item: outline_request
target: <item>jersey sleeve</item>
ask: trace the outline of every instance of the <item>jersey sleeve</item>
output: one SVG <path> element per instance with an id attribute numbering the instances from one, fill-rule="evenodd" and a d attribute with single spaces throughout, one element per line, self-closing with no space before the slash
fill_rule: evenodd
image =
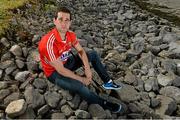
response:
<path id="1" fill-rule="evenodd" d="M 75 33 L 71 33 L 71 42 L 73 46 L 76 46 L 79 42 Z"/>
<path id="2" fill-rule="evenodd" d="M 57 59 L 59 56 L 58 48 L 57 47 L 54 43 L 54 40 L 56 39 L 49 41 L 45 44 L 44 45 L 42 48 L 43 48 L 41 51 L 43 56 L 46 61 L 51 62 L 57 60 Z"/>

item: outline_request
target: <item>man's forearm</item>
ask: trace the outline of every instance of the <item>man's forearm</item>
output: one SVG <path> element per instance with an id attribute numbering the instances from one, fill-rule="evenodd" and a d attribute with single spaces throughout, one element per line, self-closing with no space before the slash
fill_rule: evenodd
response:
<path id="1" fill-rule="evenodd" d="M 90 68 L 87 56 L 84 50 L 82 50 L 78 52 L 81 59 L 84 65 L 85 69 L 90 69 Z"/>
<path id="2" fill-rule="evenodd" d="M 78 75 L 74 74 L 74 72 L 71 72 L 73 71 L 66 69 L 68 68 L 63 68 L 63 70 L 60 70 L 56 69 L 58 73 L 66 77 L 67 77 L 77 80 L 81 82 L 83 81 L 83 77 L 82 77 Z"/>

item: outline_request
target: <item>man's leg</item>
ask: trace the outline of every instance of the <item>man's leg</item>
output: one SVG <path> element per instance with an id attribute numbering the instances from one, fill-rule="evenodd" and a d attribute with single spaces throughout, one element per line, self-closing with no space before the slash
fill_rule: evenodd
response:
<path id="1" fill-rule="evenodd" d="M 65 77 L 61 75 L 56 72 L 54 72 L 48 79 L 53 83 L 57 85 L 66 90 L 70 90 L 68 91 L 76 93 L 78 94 L 84 99 L 88 102 L 90 103 L 97 104 L 101 105 L 104 109 L 108 109 L 112 111 L 113 112 L 117 112 L 121 110 L 121 105 L 109 102 L 103 99 L 97 95 L 93 92 L 90 91 L 84 84 L 79 81 L 66 77 Z"/>
<path id="2" fill-rule="evenodd" d="M 88 52 L 87 53 L 87 54 L 89 62 L 91 62 L 91 63 L 93 67 L 100 77 L 104 82 L 105 84 L 102 86 L 106 89 L 120 89 L 121 87 L 121 86 L 114 83 L 113 82 L 108 74 L 106 70 L 102 64 L 100 58 L 97 53 L 96 51 L 90 51 Z"/>

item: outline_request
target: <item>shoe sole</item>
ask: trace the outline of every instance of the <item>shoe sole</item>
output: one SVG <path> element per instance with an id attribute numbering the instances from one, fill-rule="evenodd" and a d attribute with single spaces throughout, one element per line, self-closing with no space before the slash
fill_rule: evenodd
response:
<path id="1" fill-rule="evenodd" d="M 118 90 L 122 88 L 122 86 L 118 88 L 106 87 L 103 85 L 102 86 L 103 88 L 109 90 Z"/>
<path id="2" fill-rule="evenodd" d="M 122 105 L 119 105 L 119 109 L 118 110 L 113 112 L 112 110 L 112 113 L 117 113 L 121 112 L 122 108 Z"/>

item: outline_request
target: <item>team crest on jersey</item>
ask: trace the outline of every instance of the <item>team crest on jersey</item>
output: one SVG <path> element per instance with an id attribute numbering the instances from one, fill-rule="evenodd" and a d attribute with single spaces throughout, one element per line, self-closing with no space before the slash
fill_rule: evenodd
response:
<path id="1" fill-rule="evenodd" d="M 64 51 L 60 57 L 61 62 L 62 61 L 66 61 L 68 59 L 69 55 L 69 51 L 65 51 L 65 53 Z"/>

